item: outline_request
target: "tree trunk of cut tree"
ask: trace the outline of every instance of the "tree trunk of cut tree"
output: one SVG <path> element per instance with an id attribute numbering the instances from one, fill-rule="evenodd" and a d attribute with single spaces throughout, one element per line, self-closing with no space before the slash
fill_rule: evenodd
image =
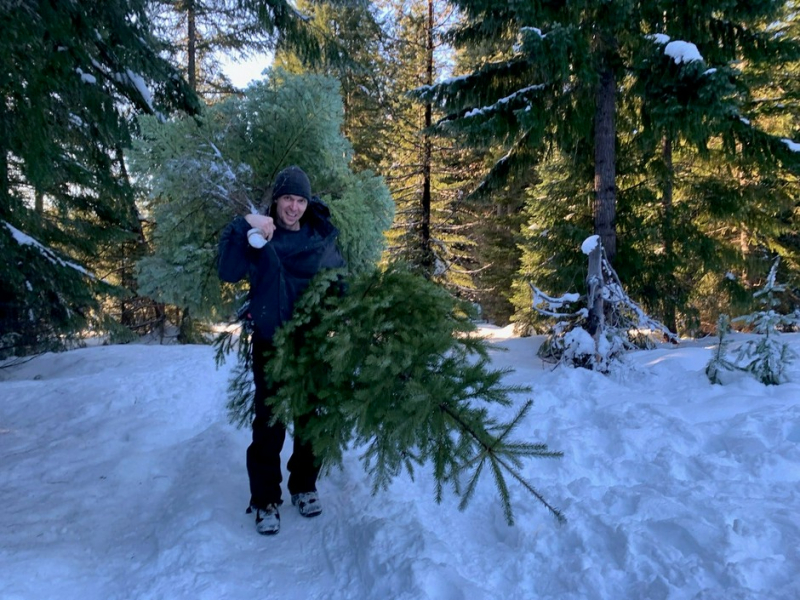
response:
<path id="1" fill-rule="evenodd" d="M 605 322 L 605 316 L 604 312 L 605 308 L 602 293 L 603 284 L 602 261 L 602 245 L 598 243 L 589 255 L 588 275 L 586 280 L 588 305 L 589 313 L 587 321 L 587 331 L 593 337 L 603 330 Z"/>

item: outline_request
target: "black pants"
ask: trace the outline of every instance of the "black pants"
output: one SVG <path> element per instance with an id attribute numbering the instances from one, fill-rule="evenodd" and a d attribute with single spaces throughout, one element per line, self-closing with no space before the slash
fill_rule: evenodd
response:
<path id="1" fill-rule="evenodd" d="M 270 425 L 272 411 L 263 401 L 275 392 L 265 379 L 264 372 L 265 363 L 264 350 L 269 347 L 266 342 L 253 341 L 253 368 L 255 387 L 255 416 L 252 426 L 252 442 L 247 451 L 247 466 L 251 495 L 251 506 L 262 508 L 269 504 L 278 504 L 282 503 L 280 486 L 282 479 L 280 457 L 286 434 L 286 427 L 280 422 Z M 302 442 L 298 434 L 311 417 L 305 416 L 296 420 L 294 424 L 295 433 L 294 438 L 293 453 L 288 463 L 289 477 L 288 484 L 289 494 L 295 494 L 316 491 L 316 482 L 320 468 L 310 444 Z"/>

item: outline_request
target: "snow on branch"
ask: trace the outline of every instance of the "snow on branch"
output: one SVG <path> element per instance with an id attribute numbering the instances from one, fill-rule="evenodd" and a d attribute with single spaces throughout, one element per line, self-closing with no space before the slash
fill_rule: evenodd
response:
<path id="1" fill-rule="evenodd" d="M 641 346 L 650 347 L 656 337 L 678 344 L 677 336 L 656 320 L 648 316 L 645 312 L 625 291 L 616 273 L 607 258 L 599 236 L 593 234 L 581 244 L 581 251 L 590 258 L 586 283 L 588 290 L 587 295 L 565 294 L 559 297 L 552 297 L 530 284 L 533 294 L 532 308 L 541 315 L 559 320 L 552 326 L 547 341 L 540 347 L 539 356 L 556 362 L 607 372 L 623 353 Z M 571 312 L 559 312 L 564 304 L 582 301 L 586 306 Z"/>
<path id="2" fill-rule="evenodd" d="M 14 239 L 21 245 L 26 245 L 31 246 L 37 250 L 43 256 L 52 263 L 64 267 L 69 267 L 92 279 L 96 278 L 84 268 L 76 264 L 61 258 L 52 250 L 30 236 L 21 231 L 5 221 L 2 222 L 10 231 Z"/>
<path id="3" fill-rule="evenodd" d="M 795 142 L 789 139 L 782 139 L 781 141 L 788 147 L 790 151 L 795 152 L 800 152 L 800 143 Z"/>
<path id="4" fill-rule="evenodd" d="M 500 99 L 491 105 L 472 109 L 463 115 L 463 118 L 469 118 L 482 115 L 484 116 L 498 111 L 505 105 L 525 94 L 532 91 L 538 91 L 545 88 L 545 84 L 536 84 L 521 89 L 505 97 Z"/>
<path id="5" fill-rule="evenodd" d="M 539 38 L 545 38 L 547 34 L 543 34 L 540 28 L 529 26 L 524 26 L 520 28 L 520 32 L 523 33 L 532 32 L 536 34 Z"/>
<path id="6" fill-rule="evenodd" d="M 676 64 L 686 63 L 704 60 L 697 47 L 694 43 L 681 40 L 671 40 L 669 35 L 658 33 L 645 36 L 647 39 L 651 40 L 656 44 L 664 47 L 664 54 L 673 59 Z"/>
<path id="7" fill-rule="evenodd" d="M 690 42 L 677 40 L 667 43 L 664 49 L 664 54 L 672 58 L 676 64 L 695 62 L 702 62 L 703 58 L 696 45 Z"/>
<path id="8" fill-rule="evenodd" d="M 659 45 L 665 45 L 670 42 L 671 38 L 667 34 L 658 33 L 656 34 L 651 34 L 644 36 L 648 39 Z"/>
<path id="9" fill-rule="evenodd" d="M 601 262 L 603 281 L 601 292 L 604 302 L 612 304 L 612 310 L 620 316 L 620 321 L 630 328 L 634 328 L 640 331 L 657 332 L 662 334 L 666 340 L 675 343 L 679 341 L 676 335 L 658 321 L 647 315 L 640 305 L 632 299 L 626 293 L 618 275 L 608 260 L 602 245 L 600 245 L 602 256 Z"/>
<path id="10" fill-rule="evenodd" d="M 589 314 L 586 308 L 582 308 L 576 311 L 568 313 L 556 312 L 566 304 L 578 302 L 582 297 L 576 293 L 568 293 L 556 298 L 548 295 L 532 284 L 529 283 L 533 296 L 532 306 L 539 314 L 550 317 L 563 318 L 585 317 Z"/>
<path id="11" fill-rule="evenodd" d="M 244 163 L 235 164 L 228 160 L 214 141 L 209 136 L 203 135 L 199 130 L 194 132 L 198 136 L 196 148 L 191 152 L 167 161 L 166 166 L 173 173 L 177 175 L 177 179 L 194 188 L 201 190 L 200 195 L 223 209 L 231 209 L 237 214 L 255 214 L 259 212 L 252 199 L 253 192 L 249 183 L 252 178 L 252 168 Z"/>
<path id="12" fill-rule="evenodd" d="M 153 104 L 153 97 L 143 77 L 129 68 L 125 68 L 124 73 L 114 72 L 107 66 L 92 57 L 91 62 L 94 67 L 107 78 L 125 86 L 132 88 L 136 91 L 144 104 L 151 114 L 157 115 L 162 122 L 164 118 L 155 108 Z M 79 74 L 87 81 L 82 71 L 78 69 Z"/>
<path id="13" fill-rule="evenodd" d="M 719 341 L 717 349 L 706 367 L 706 373 L 711 383 L 724 384 L 731 379 L 730 373 L 743 372 L 748 373 L 765 385 L 777 385 L 788 381 L 788 367 L 798 357 L 787 343 L 780 339 L 780 329 L 800 328 L 800 311 L 785 315 L 775 311 L 782 302 L 775 296 L 786 291 L 786 285 L 776 283 L 777 271 L 781 256 L 777 256 L 773 263 L 763 288 L 752 295 L 762 304 L 763 309 L 731 320 L 727 315 L 721 315 L 717 327 Z M 739 348 L 735 355 L 729 349 L 730 342 L 731 323 L 742 323 L 756 335 L 755 339 L 747 339 Z"/>

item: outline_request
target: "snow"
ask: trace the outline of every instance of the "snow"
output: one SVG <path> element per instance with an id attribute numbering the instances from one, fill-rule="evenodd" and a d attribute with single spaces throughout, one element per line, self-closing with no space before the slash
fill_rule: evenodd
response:
<path id="1" fill-rule="evenodd" d="M 582 253 L 588 256 L 600 243 L 600 235 L 593 235 L 586 238 L 582 244 L 581 249 Z"/>
<path id="2" fill-rule="evenodd" d="M 36 240 L 13 226 L 9 223 L 5 221 L 1 221 L 10 231 L 16 242 L 21 245 L 30 245 L 51 262 L 62 266 L 69 267 L 89 277 L 94 277 L 80 265 L 59 258 L 53 251 Z"/>
<path id="3" fill-rule="evenodd" d="M 659 45 L 665 45 L 669 43 L 671 38 L 665 34 L 658 33 L 656 34 L 650 34 L 644 37 L 651 40 L 655 43 Z"/>
<path id="4" fill-rule="evenodd" d="M 564 344 L 567 349 L 566 352 L 574 356 L 591 355 L 597 351 L 593 337 L 586 331 L 580 327 L 576 327 L 567 333 L 564 337 Z"/>
<path id="5" fill-rule="evenodd" d="M 789 139 L 782 139 L 781 141 L 788 147 L 790 151 L 795 152 L 800 152 L 800 143 L 795 142 Z"/>
<path id="6" fill-rule="evenodd" d="M 538 37 L 544 39 L 546 35 L 542 33 L 541 29 L 534 27 L 529 26 L 525 26 L 520 28 L 521 33 L 522 32 L 531 32 L 535 33 Z"/>
<path id="7" fill-rule="evenodd" d="M 144 78 L 130 69 L 126 68 L 125 73 L 127 77 L 127 81 L 129 81 L 138 92 L 140 96 L 154 114 L 156 112 L 153 106 L 152 100 L 152 96 L 144 80 Z"/>
<path id="8" fill-rule="evenodd" d="M 655 44 L 664 46 L 664 54 L 672 58 L 676 64 L 687 63 L 695 61 L 702 61 L 703 59 L 697 47 L 694 43 L 680 40 L 671 41 L 670 36 L 658 33 L 645 36 L 648 39 L 652 40 Z M 709 69 L 703 74 L 710 74 L 716 71 L 714 69 Z"/>
<path id="9" fill-rule="evenodd" d="M 507 96 L 500 99 L 491 105 L 471 109 L 462 117 L 468 118 L 489 113 L 495 111 L 501 106 L 510 102 L 520 96 L 526 94 L 531 91 L 537 91 L 545 88 L 545 84 L 536 84 L 521 89 Z"/>
<path id="10" fill-rule="evenodd" d="M 129 68 L 126 68 L 124 73 L 113 72 L 105 65 L 92 57 L 91 63 L 97 70 L 106 76 L 112 78 L 120 83 L 133 87 L 153 114 L 160 114 L 154 108 L 152 95 L 143 77 Z"/>
<path id="11" fill-rule="evenodd" d="M 464 74 L 462 75 L 453 77 L 442 80 L 438 85 L 449 85 L 460 82 L 466 81 L 471 75 L 469 74 Z M 434 86 L 424 85 L 415 89 L 420 90 L 430 89 Z"/>
<path id="12" fill-rule="evenodd" d="M 695 61 L 702 61 L 703 59 L 696 45 L 690 42 L 676 40 L 667 43 L 664 49 L 665 54 L 673 59 L 676 64 L 687 63 Z"/>
<path id="13" fill-rule="evenodd" d="M 84 72 L 81 68 L 75 68 L 76 72 L 80 75 L 82 81 L 91 84 L 95 84 L 97 80 L 95 76 L 89 73 Z"/>
<path id="14" fill-rule="evenodd" d="M 77 127 L 81 128 L 86 127 L 86 123 L 78 116 L 71 112 L 68 116 L 69 121 L 74 125 Z"/>
<path id="15" fill-rule="evenodd" d="M 224 404 L 229 365 L 215 371 L 211 346 L 141 345 L 95 346 L 59 354 L 45 354 L 0 370 L 0 598 L 7 600 L 276 599 L 385 600 L 609 599 L 784 600 L 800 597 L 800 368 L 790 367 L 791 383 L 767 387 L 745 377 L 726 387 L 710 385 L 703 372 L 714 341 L 695 341 L 629 355 L 630 370 L 606 376 L 580 369 L 553 368 L 534 357 L 542 337 L 515 338 L 510 328 L 483 327 L 496 347 L 491 356 L 496 368 L 512 367 L 507 383 L 531 385 L 531 393 L 513 396 L 516 405 L 497 411 L 501 418 L 513 414 L 528 397 L 536 403 L 514 436 L 564 452 L 563 459 L 524 462 L 523 473 L 547 499 L 565 512 L 568 523 L 559 524 L 516 480 L 508 480 L 517 525 L 507 526 L 490 475 L 481 481 L 470 504 L 460 513 L 451 493 L 437 506 L 430 468 L 419 469 L 414 480 L 402 475 L 386 490 L 372 496 L 355 448 L 345 454 L 345 465 L 318 482 L 325 512 L 315 519 L 303 520 L 288 502 L 282 508 L 282 531 L 275 537 L 259 537 L 244 510 L 249 499 L 244 461 L 250 433 L 228 424 Z M 800 351 L 800 333 L 782 337 Z M 287 441 L 282 458 L 288 460 L 291 444 Z"/>

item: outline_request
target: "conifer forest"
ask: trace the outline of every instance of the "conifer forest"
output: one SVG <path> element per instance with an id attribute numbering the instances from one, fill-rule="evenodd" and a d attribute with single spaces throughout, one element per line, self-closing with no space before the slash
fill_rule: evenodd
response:
<path id="1" fill-rule="evenodd" d="M 611 0 L 607 1 L 391 0 L 0 0 L 0 359 L 76 347 L 88 335 L 102 335 L 117 343 L 154 335 L 194 344 L 209 339 L 210 325 L 233 320 L 247 288 L 218 281 L 215 264 L 219 234 L 235 215 L 264 210 L 275 174 L 288 165 L 301 165 L 332 214 L 351 277 L 400 263 L 497 326 L 514 323 L 520 333 L 545 333 L 555 316 L 536 308 L 537 299 L 586 294 L 587 258 L 581 244 L 596 235 L 607 267 L 634 306 L 663 326 L 664 338 L 715 335 L 723 313 L 737 329 L 754 325 L 742 317 L 758 308 L 757 291 L 779 280 L 782 294 L 771 307 L 784 315 L 800 309 L 800 4 L 794 0 Z M 231 83 L 222 65 L 262 54 L 273 57 L 262 77 L 242 90 Z"/>

